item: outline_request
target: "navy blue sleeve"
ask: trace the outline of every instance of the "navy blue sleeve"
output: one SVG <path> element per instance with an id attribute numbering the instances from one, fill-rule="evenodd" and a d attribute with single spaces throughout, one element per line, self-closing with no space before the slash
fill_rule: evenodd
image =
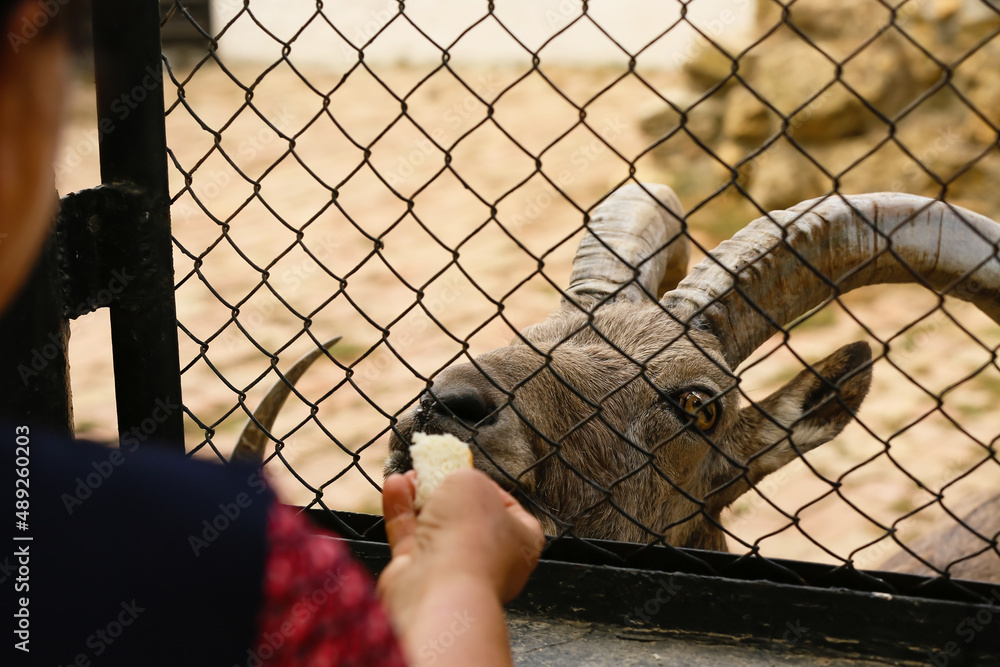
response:
<path id="1" fill-rule="evenodd" d="M 267 514 L 276 500 L 256 468 L 196 461 L 152 446 L 111 448 L 21 429 L 16 425 L 0 425 L 0 449 L 3 453 L 3 522 L 9 526 L 0 555 L 0 590 L 5 601 L 3 634 L 18 665 L 111 665 L 230 666 L 247 664 L 262 598 L 263 571 L 267 554 Z M 28 504 L 16 505 L 16 488 L 26 488 Z"/>

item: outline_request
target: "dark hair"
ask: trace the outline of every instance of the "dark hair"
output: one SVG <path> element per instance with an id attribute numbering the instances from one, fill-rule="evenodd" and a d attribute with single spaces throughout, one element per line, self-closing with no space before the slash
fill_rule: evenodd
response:
<path id="1" fill-rule="evenodd" d="M 19 4 L 20 0 L 0 0 L 0 17 L 5 21 L 12 10 L 15 6 Z"/>
<path id="2" fill-rule="evenodd" d="M 74 49 L 79 50 L 89 43 L 90 23 L 90 0 L 0 0 L 0 25 L 4 28 L 2 36 L 9 47 L 13 47 L 16 51 L 19 40 L 28 40 L 39 34 L 50 34 L 61 32 L 67 38 Z M 19 25 L 10 24 L 11 16 L 17 8 L 30 3 L 38 9 Z"/>

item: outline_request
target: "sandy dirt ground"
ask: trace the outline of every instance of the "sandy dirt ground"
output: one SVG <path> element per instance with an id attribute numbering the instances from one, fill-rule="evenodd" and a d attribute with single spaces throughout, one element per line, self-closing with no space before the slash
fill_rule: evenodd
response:
<path id="1" fill-rule="evenodd" d="M 282 496 L 290 502 L 377 513 L 389 418 L 412 404 L 430 376 L 455 360 L 504 345 L 516 329 L 539 320 L 557 305 L 580 234 L 583 208 L 588 208 L 629 175 L 629 159 L 641 180 L 669 180 L 659 171 L 637 126 L 641 107 L 655 97 L 640 81 L 613 70 L 545 69 L 546 76 L 502 69 L 459 70 L 465 85 L 450 74 L 405 66 L 354 74 L 334 92 L 339 74 L 277 66 L 248 93 L 220 68 L 209 63 L 168 99 L 167 133 L 170 148 L 178 315 L 188 447 L 202 457 L 229 456 L 247 415 L 275 379 L 267 353 L 278 354 L 281 369 L 322 340 L 338 335 L 344 339 L 301 380 L 301 395 L 317 409 L 292 396 L 274 431 L 287 443 L 266 469 Z M 839 438 L 778 472 L 734 505 L 726 518 L 735 552 L 754 546 L 767 555 L 873 567 L 895 550 L 884 538 L 885 528 L 943 491 L 949 508 L 960 509 L 980 494 L 1000 488 L 1000 466 L 985 449 L 1000 436 L 999 330 L 973 307 L 911 286 L 882 286 L 852 292 L 794 329 L 787 345 L 772 340 L 750 361 L 741 386 L 750 398 L 762 398 L 803 367 L 853 340 L 871 341 L 878 357 L 872 391 L 855 422 Z M 114 438 L 114 408 L 106 314 L 98 313 L 73 323 L 71 356 L 78 434 L 99 439 Z M 92 84 L 78 84 L 57 175 L 63 193 L 98 183 Z M 714 231 L 729 209 L 721 202 L 702 207 L 688 219 L 694 240 L 709 248 L 722 240 Z M 897 535 L 906 542 L 921 536 L 945 513 L 934 505 L 897 524 Z M 261 75 L 261 67 L 231 68 L 232 76 L 246 87 Z M 670 86 L 668 75 L 649 73 L 648 86 Z M 586 129 L 572 103 L 587 103 Z M 177 76 L 187 76 L 192 63 L 176 62 Z M 449 162 L 435 144 L 452 148 Z M 483 100 L 495 101 L 490 121 Z"/>

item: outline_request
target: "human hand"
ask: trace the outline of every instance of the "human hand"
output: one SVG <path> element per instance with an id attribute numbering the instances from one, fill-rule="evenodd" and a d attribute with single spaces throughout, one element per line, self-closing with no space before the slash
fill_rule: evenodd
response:
<path id="1" fill-rule="evenodd" d="M 448 475 L 417 515 L 413 507 L 416 473 L 411 471 L 403 475 L 392 475 L 386 479 L 383 489 L 383 504 L 386 528 L 393 558 L 379 579 L 378 592 L 394 616 L 404 622 L 419 605 L 428 590 L 444 581 L 461 581 L 471 587 L 489 592 L 501 603 L 509 601 L 520 592 L 537 563 L 545 540 L 540 525 L 513 497 L 479 470 L 462 470 Z"/>

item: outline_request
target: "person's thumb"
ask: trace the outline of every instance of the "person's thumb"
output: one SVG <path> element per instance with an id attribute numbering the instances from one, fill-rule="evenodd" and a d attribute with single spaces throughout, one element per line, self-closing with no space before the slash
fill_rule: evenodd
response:
<path id="1" fill-rule="evenodd" d="M 416 523 L 416 513 L 413 505 L 415 492 L 412 480 L 402 474 L 392 474 L 384 480 L 382 498 L 385 527 L 393 558 L 410 552 L 413 546 Z"/>

